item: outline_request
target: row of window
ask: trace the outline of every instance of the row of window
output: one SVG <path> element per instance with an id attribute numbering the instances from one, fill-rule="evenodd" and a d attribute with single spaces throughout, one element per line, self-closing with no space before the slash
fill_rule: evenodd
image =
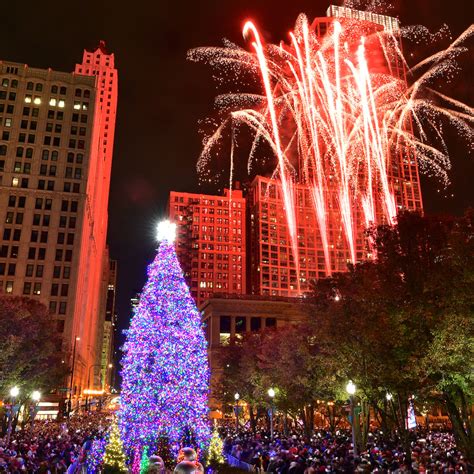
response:
<path id="1" fill-rule="evenodd" d="M 11 187 L 21 188 L 25 189 L 29 187 L 29 179 L 25 178 L 13 177 L 11 183 Z M 37 189 L 40 190 L 55 191 L 55 181 L 49 180 L 48 181 L 40 179 L 38 183 Z M 80 183 L 75 183 L 65 182 L 63 185 L 63 192 L 80 193 Z M 80 179 L 73 176 L 66 175 L 66 177 L 74 179 Z M 0 185 L 1 183 L 1 175 L 0 177 Z"/>

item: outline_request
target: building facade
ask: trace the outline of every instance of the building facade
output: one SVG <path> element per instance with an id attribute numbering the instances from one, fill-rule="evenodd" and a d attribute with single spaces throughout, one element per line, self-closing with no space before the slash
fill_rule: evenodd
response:
<path id="1" fill-rule="evenodd" d="M 219 397 L 215 394 L 222 372 L 221 351 L 233 341 L 237 339 L 246 332 L 254 332 L 270 328 L 278 328 L 290 324 L 295 324 L 303 322 L 307 318 L 306 307 L 300 298 L 266 297 L 251 295 L 226 295 L 220 294 L 211 297 L 200 307 L 205 328 L 208 345 L 209 362 L 211 371 L 211 409 L 215 409 L 220 407 Z"/>
<path id="2" fill-rule="evenodd" d="M 101 311 L 104 295 L 101 284 L 106 253 L 107 211 L 117 98 L 117 72 L 114 66 L 114 55 L 107 54 L 102 43 L 94 52 L 84 51 L 83 64 L 76 66 L 76 72 L 68 73 L 30 67 L 25 64 L 4 61 L 0 63 L 0 236 L 0 289 L 8 294 L 34 297 L 46 304 L 57 322 L 57 330 L 62 334 L 64 350 L 74 368 L 73 395 L 78 397 L 86 386 L 90 367 L 100 360 L 101 346 L 99 342 Z M 76 340 L 75 360 L 71 353 Z"/>
<path id="3" fill-rule="evenodd" d="M 169 200 L 169 219 L 177 224 L 176 243 L 176 251 L 186 280 L 193 296 L 198 306 L 215 293 L 238 294 L 245 294 L 246 282 L 246 218 L 245 199 L 241 190 L 225 190 L 224 196 L 171 192 Z"/>
<path id="4" fill-rule="evenodd" d="M 105 391 L 109 391 L 113 386 L 115 369 L 114 362 L 114 347 L 115 329 L 117 317 L 116 310 L 116 295 L 117 273 L 117 261 L 109 259 L 109 265 L 105 267 L 104 276 L 106 283 L 106 293 L 102 340 L 102 349 L 100 365 L 100 373 L 98 386 Z"/>

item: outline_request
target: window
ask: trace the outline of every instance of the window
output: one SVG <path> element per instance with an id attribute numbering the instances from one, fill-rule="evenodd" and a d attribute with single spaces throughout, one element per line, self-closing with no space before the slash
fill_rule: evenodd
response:
<path id="1" fill-rule="evenodd" d="M 46 149 L 42 151 L 42 160 L 48 160 L 49 158 L 49 150 L 46 150 Z"/>
<path id="2" fill-rule="evenodd" d="M 38 242 L 39 234 L 40 233 L 36 230 L 32 230 L 31 235 L 30 242 Z"/>
<path id="3" fill-rule="evenodd" d="M 57 244 L 64 244 L 65 240 L 65 233 L 61 232 L 59 232 L 57 236 Z"/>
<path id="4" fill-rule="evenodd" d="M 16 214 L 15 223 L 21 225 L 23 222 L 23 218 L 24 214 L 22 213 L 18 213 Z"/>
<path id="5" fill-rule="evenodd" d="M 14 276 L 16 271 L 16 264 L 14 263 L 10 263 L 8 266 L 8 276 Z"/>
<path id="6" fill-rule="evenodd" d="M 51 160 L 53 161 L 57 161 L 58 159 L 58 151 L 52 151 L 51 156 Z"/>
<path id="7" fill-rule="evenodd" d="M 57 320 L 57 332 L 59 333 L 63 333 L 65 328 L 65 321 L 61 319 Z"/>
<path id="8" fill-rule="evenodd" d="M 72 260 L 72 250 L 66 250 L 65 253 L 65 261 L 67 262 L 71 262 Z"/>
<path id="9" fill-rule="evenodd" d="M 5 273 L 5 263 L 0 262 L 0 275 L 4 275 Z"/>
<path id="10" fill-rule="evenodd" d="M 73 212 L 77 212 L 78 208 L 78 201 L 71 201 L 71 207 L 70 211 Z"/>
<path id="11" fill-rule="evenodd" d="M 0 145 L 0 154 L 1 156 L 5 156 L 7 153 L 7 146 L 5 145 Z"/>
<path id="12" fill-rule="evenodd" d="M 67 284 L 62 284 L 61 287 L 61 296 L 63 297 L 67 297 L 68 295 L 68 291 L 69 285 Z"/>
<path id="13" fill-rule="evenodd" d="M 8 281 L 6 282 L 5 291 L 7 293 L 12 293 L 13 291 L 13 281 Z"/>
<path id="14" fill-rule="evenodd" d="M 63 254 L 63 250 L 61 249 L 56 249 L 55 258 L 56 261 L 62 261 Z"/>
<path id="15" fill-rule="evenodd" d="M 18 207 L 21 208 L 25 208 L 26 201 L 26 197 L 24 196 L 20 196 L 18 200 Z"/>
<path id="16" fill-rule="evenodd" d="M 54 266 L 53 273 L 53 278 L 60 278 L 60 274 L 61 268 L 60 266 Z"/>
<path id="17" fill-rule="evenodd" d="M 12 246 L 11 249 L 10 254 L 10 258 L 18 258 L 19 251 L 19 247 L 17 246 Z"/>
<path id="18" fill-rule="evenodd" d="M 35 282 L 34 285 L 33 293 L 36 295 L 40 295 L 41 293 L 41 283 L 37 282 Z"/>
<path id="19" fill-rule="evenodd" d="M 67 245 L 73 245 L 74 243 L 74 234 L 72 233 L 68 233 L 67 240 Z"/>
<path id="20" fill-rule="evenodd" d="M 13 236 L 13 240 L 15 241 L 19 241 L 21 236 L 21 229 L 14 229 Z"/>
<path id="21" fill-rule="evenodd" d="M 2 258 L 6 258 L 8 254 L 8 245 L 3 245 L 1 246 L 0 247 L 0 257 Z"/>
<path id="22" fill-rule="evenodd" d="M 26 282 L 24 283 L 23 294 L 26 295 L 30 295 L 31 293 L 31 282 Z"/>
<path id="23" fill-rule="evenodd" d="M 36 277 L 40 277 L 39 278 L 43 277 L 44 267 L 43 265 L 37 265 L 36 270 Z"/>
<path id="24" fill-rule="evenodd" d="M 3 131 L 2 134 L 2 140 L 4 141 L 8 141 L 10 137 L 10 132 L 8 131 Z"/>
<path id="25" fill-rule="evenodd" d="M 56 313 L 57 303 L 56 301 L 50 301 L 49 306 L 49 310 L 51 314 L 52 314 Z"/>
<path id="26" fill-rule="evenodd" d="M 265 323 L 266 323 L 265 326 L 268 327 L 276 327 L 276 318 L 266 318 Z"/>
<path id="27" fill-rule="evenodd" d="M 28 259 L 31 260 L 35 260 L 36 256 L 36 248 L 34 247 L 30 247 L 28 251 Z"/>
<path id="28" fill-rule="evenodd" d="M 35 205 L 35 209 L 42 209 L 43 205 L 43 198 L 36 198 Z"/>
<path id="29" fill-rule="evenodd" d="M 51 296 L 58 296 L 59 290 L 59 285 L 55 283 L 53 283 L 51 287 Z"/>
<path id="30" fill-rule="evenodd" d="M 40 260 L 44 260 L 45 258 L 46 252 L 46 248 L 39 248 L 38 251 L 38 259 Z"/>
<path id="31" fill-rule="evenodd" d="M 261 318 L 259 317 L 252 317 L 251 320 L 251 331 L 259 331 L 261 328 Z"/>
<path id="32" fill-rule="evenodd" d="M 33 273 L 34 265 L 32 264 L 27 264 L 26 267 L 25 276 L 28 277 L 32 277 Z"/>
<path id="33" fill-rule="evenodd" d="M 14 217 L 14 213 L 12 212 L 7 212 L 6 214 L 5 223 L 12 224 L 13 222 Z"/>
<path id="34" fill-rule="evenodd" d="M 44 216 L 43 214 L 43 221 L 42 225 L 45 226 L 49 226 L 50 222 L 50 215 L 45 214 Z"/>
<path id="35" fill-rule="evenodd" d="M 33 156 L 33 149 L 31 148 L 27 148 L 26 151 L 26 158 L 32 158 Z"/>
<path id="36" fill-rule="evenodd" d="M 67 303 L 65 302 L 60 302 L 59 309 L 59 314 L 66 314 Z"/>
<path id="37" fill-rule="evenodd" d="M 63 273 L 63 278 L 65 279 L 69 279 L 70 277 L 70 272 L 71 268 L 66 266 L 65 268 L 64 266 Z"/>
<path id="38" fill-rule="evenodd" d="M 61 207 L 61 211 L 63 212 L 67 212 L 69 207 L 69 201 L 65 200 L 62 200 Z"/>

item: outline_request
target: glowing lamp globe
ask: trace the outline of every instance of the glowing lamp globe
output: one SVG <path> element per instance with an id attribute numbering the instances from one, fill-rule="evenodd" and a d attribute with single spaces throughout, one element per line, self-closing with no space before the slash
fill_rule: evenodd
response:
<path id="1" fill-rule="evenodd" d="M 39 401 L 41 397 L 41 393 L 38 391 L 33 391 L 31 397 L 33 401 L 37 402 Z"/>
<path id="2" fill-rule="evenodd" d="M 347 394 L 354 395 L 356 391 L 356 387 L 354 383 L 351 381 L 349 381 L 346 387 Z"/>
<path id="3" fill-rule="evenodd" d="M 157 241 L 162 242 L 166 241 L 169 242 L 174 242 L 176 235 L 176 224 L 169 221 L 170 220 L 165 220 L 158 223 L 157 230 Z"/>
<path id="4" fill-rule="evenodd" d="M 268 391 L 268 394 L 270 398 L 274 398 L 275 396 L 275 390 L 272 388 L 271 387 Z"/>
<path id="5" fill-rule="evenodd" d="M 16 387 L 11 388 L 10 392 L 10 396 L 12 397 L 16 397 L 18 396 L 20 391 L 19 392 L 19 388 L 15 386 Z"/>

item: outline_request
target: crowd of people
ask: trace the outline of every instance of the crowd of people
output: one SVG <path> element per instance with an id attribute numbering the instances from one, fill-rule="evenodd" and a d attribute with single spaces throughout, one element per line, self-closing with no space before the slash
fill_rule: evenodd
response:
<path id="1" fill-rule="evenodd" d="M 351 433 L 342 429 L 334 434 L 324 431 L 318 431 L 310 439 L 297 431 L 287 435 L 276 432 L 272 440 L 268 432 L 262 431 L 255 433 L 245 430 L 237 431 L 223 427 L 224 453 L 230 465 L 241 470 L 282 474 L 348 473 L 354 472 L 371 473 L 469 473 L 474 471 L 456 447 L 452 434 L 445 431 L 416 432 L 411 443 L 411 461 L 407 462 L 405 451 L 398 440 L 388 438 L 376 431 L 369 433 L 367 447 L 354 457 Z M 60 474 L 89 473 L 86 459 L 91 448 L 92 440 L 97 437 L 102 438 L 110 423 L 111 415 L 96 412 L 73 417 L 68 421 L 38 421 L 32 433 L 29 429 L 16 431 L 11 438 L 9 446 L 6 445 L 6 438 L 0 438 L 0 473 L 33 473 Z M 175 474 L 203 474 L 204 470 L 193 449 L 185 448 L 180 452 L 175 469 Z M 166 470 L 162 459 L 153 454 L 150 458 L 149 473 L 163 474 Z"/>
<path id="2" fill-rule="evenodd" d="M 411 461 L 407 463 L 405 451 L 398 440 L 388 440 L 379 432 L 369 433 L 367 447 L 358 456 L 354 456 L 351 433 L 347 431 L 339 431 L 334 435 L 324 431 L 319 431 L 310 439 L 296 433 L 286 436 L 276 433 L 272 442 L 268 433 L 262 432 L 255 434 L 247 432 L 227 432 L 224 444 L 224 450 L 230 463 L 242 469 L 280 474 L 349 473 L 353 472 L 370 473 L 391 473 L 395 474 L 410 473 L 472 473 L 472 465 L 466 462 L 461 453 L 456 447 L 452 434 L 447 432 L 415 432 L 411 445 Z"/>
<path id="3" fill-rule="evenodd" d="M 53 474 L 83 472 L 78 468 L 79 464 L 84 464 L 84 457 L 90 446 L 94 437 L 103 435 L 109 424 L 108 415 L 96 412 L 79 416 L 74 416 L 69 421 L 59 422 L 51 420 L 36 421 L 32 432 L 28 429 L 14 431 L 7 447 L 7 437 L 0 438 L 0 473 L 38 473 Z"/>

